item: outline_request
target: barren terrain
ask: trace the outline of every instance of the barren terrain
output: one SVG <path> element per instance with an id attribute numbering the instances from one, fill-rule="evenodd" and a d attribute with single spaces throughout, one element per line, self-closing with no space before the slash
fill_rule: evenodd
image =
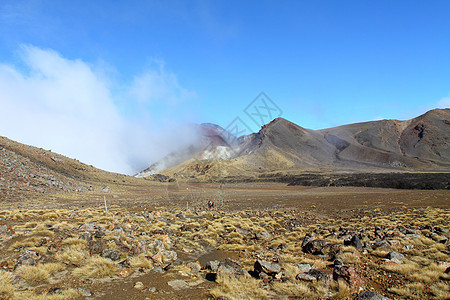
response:
<path id="1" fill-rule="evenodd" d="M 140 178 L 105 172 L 50 151 L 25 145 L 1 137 L 0 151 L 0 299 L 339 299 L 429 299 L 448 299 L 450 273 L 450 196 L 448 172 L 433 173 L 408 172 L 344 173 L 326 172 L 302 173 L 273 171 L 244 176 L 232 172 L 224 177 L 208 175 L 201 170 L 208 169 L 208 162 L 196 162 L 197 176 L 156 175 Z M 212 210 L 207 209 L 208 200 L 216 204 Z"/>
<path id="2" fill-rule="evenodd" d="M 216 184 L 178 183 L 162 184 L 149 181 L 131 179 L 129 183 L 110 183 L 108 192 L 93 191 L 81 193 L 62 192 L 19 202 L 3 202 L 0 216 L 2 284 L 1 294 L 3 298 L 35 298 L 58 299 L 91 297 L 101 299 L 147 299 L 187 298 L 191 299 L 224 297 L 228 299 L 295 298 L 353 299 L 361 290 L 375 291 L 392 299 L 415 298 L 447 299 L 450 261 L 449 248 L 450 192 L 446 190 L 407 190 L 357 187 L 307 187 L 265 182 Z M 356 272 L 357 279 L 344 274 L 336 275 L 335 260 Z M 303 245 L 308 236 L 319 243 L 308 248 Z M 205 204 L 214 199 L 215 209 L 208 211 Z M 268 263 L 274 270 L 260 269 L 259 263 Z M 352 237 L 357 236 L 362 245 L 351 244 Z M 400 255 L 400 260 L 391 258 L 391 250 Z"/>

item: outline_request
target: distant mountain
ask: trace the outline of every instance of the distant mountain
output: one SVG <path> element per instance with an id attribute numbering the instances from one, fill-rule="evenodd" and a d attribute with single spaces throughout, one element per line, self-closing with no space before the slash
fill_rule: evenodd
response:
<path id="1" fill-rule="evenodd" d="M 200 124 L 203 142 L 192 146 L 192 150 L 171 154 L 167 164 L 164 160 L 149 168 L 152 173 L 144 171 L 138 176 L 145 176 L 159 172 L 169 176 L 193 177 L 202 176 L 220 177 L 226 176 L 247 175 L 276 172 L 296 173 L 305 172 L 347 172 L 420 171 L 450 171 L 450 109 L 435 109 L 413 119 L 405 121 L 391 120 L 374 121 L 347 125 L 321 130 L 312 130 L 301 127 L 282 118 L 278 118 L 263 126 L 259 132 L 240 137 L 223 138 L 230 135 L 217 125 L 211 124 Z"/>
<path id="2" fill-rule="evenodd" d="M 195 139 L 195 142 L 185 147 L 174 152 L 170 153 L 144 170 L 135 175 L 137 177 L 144 177 L 155 174 L 163 170 L 170 168 L 190 159 L 196 157 L 203 160 L 208 159 L 228 159 L 232 157 L 228 150 L 237 145 L 237 140 L 235 136 L 218 125 L 210 123 L 203 123 L 201 124 L 190 124 L 192 131 L 197 133 L 198 139 Z"/>

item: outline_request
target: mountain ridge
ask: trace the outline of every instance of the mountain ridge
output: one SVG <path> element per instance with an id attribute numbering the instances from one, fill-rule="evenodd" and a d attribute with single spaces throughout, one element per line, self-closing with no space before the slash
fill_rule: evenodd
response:
<path id="1" fill-rule="evenodd" d="M 238 144 L 214 146 L 162 171 L 167 176 L 189 177 L 208 176 L 215 177 L 226 176 L 231 173 L 246 175 L 280 171 L 287 172 L 336 172 L 343 171 L 360 172 L 405 171 L 409 172 L 422 171 L 450 171 L 450 109 L 435 109 L 409 120 L 381 120 L 356 123 L 318 130 L 304 128 L 283 118 L 279 117 L 262 126 L 258 132 L 236 138 Z M 226 147 L 233 155 L 222 157 L 205 156 L 203 152 L 219 147 Z"/>

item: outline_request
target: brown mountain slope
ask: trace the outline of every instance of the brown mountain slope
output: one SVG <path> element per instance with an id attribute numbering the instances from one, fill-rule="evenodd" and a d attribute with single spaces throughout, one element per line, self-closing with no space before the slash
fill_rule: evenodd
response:
<path id="1" fill-rule="evenodd" d="M 342 160 L 372 164 L 389 167 L 403 167 L 409 169 L 421 169 L 449 167 L 450 157 L 450 152 L 449 148 L 450 140 L 450 109 L 430 111 L 416 118 L 407 121 L 385 120 L 347 125 L 319 131 L 327 138 L 329 142 L 335 144 L 337 140 L 342 146 L 337 148 L 337 157 Z"/>
<path id="2" fill-rule="evenodd" d="M 119 182 L 125 178 L 134 180 L 132 177 L 103 171 L 77 161 L 44 149 L 26 145 L 13 141 L 5 137 L 0 137 L 0 199 L 8 201 L 18 201 L 33 195 L 37 192 L 43 194 L 61 192 L 86 192 L 90 190 L 100 190 L 105 184 Z"/>
<path id="3" fill-rule="evenodd" d="M 195 157 L 180 164 L 164 171 L 165 175 L 198 176 L 228 176 L 232 174 L 236 176 L 274 172 L 330 172 L 351 171 L 355 172 L 404 171 L 450 171 L 450 109 L 436 109 L 408 121 L 386 120 L 352 124 L 321 130 L 312 130 L 303 128 L 282 118 L 278 118 L 261 128 L 260 132 L 238 138 L 241 144 L 231 148 L 236 155 L 232 159 L 224 160 L 204 159 L 200 156 Z"/>

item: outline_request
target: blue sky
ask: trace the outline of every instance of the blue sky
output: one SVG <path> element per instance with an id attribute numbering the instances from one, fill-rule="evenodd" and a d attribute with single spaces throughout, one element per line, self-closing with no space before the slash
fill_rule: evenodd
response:
<path id="1" fill-rule="evenodd" d="M 433 108 L 450 106 L 450 1 L 44 1 L 5 1 L 0 2 L 0 100 L 3 107 L 0 135 L 55 150 L 106 169 L 129 173 L 161 155 L 147 139 L 158 139 L 168 151 L 181 141 L 169 138 L 170 132 L 185 122 L 213 122 L 225 127 L 239 116 L 254 132 L 260 128 L 243 111 L 263 90 L 283 112 L 282 116 L 306 128 L 317 129 L 350 123 L 384 118 L 409 119 Z M 130 145 L 124 150 L 135 163 L 123 162 L 120 166 L 113 164 L 122 153 L 118 153 L 102 162 L 104 152 L 118 144 Z M 20 130 L 11 125 L 11 117 L 22 113 L 27 116 L 18 117 L 23 125 Z M 133 153 L 129 148 L 144 148 L 147 154 Z M 47 130 L 53 126 L 60 128 L 55 137 Z M 86 141 L 99 143 L 92 147 L 85 146 Z M 35 127 L 32 135 L 29 130 L 30 123 Z M 72 145 L 74 136 L 79 146 Z M 90 138 L 85 137 L 86 132 L 92 133 Z"/>

